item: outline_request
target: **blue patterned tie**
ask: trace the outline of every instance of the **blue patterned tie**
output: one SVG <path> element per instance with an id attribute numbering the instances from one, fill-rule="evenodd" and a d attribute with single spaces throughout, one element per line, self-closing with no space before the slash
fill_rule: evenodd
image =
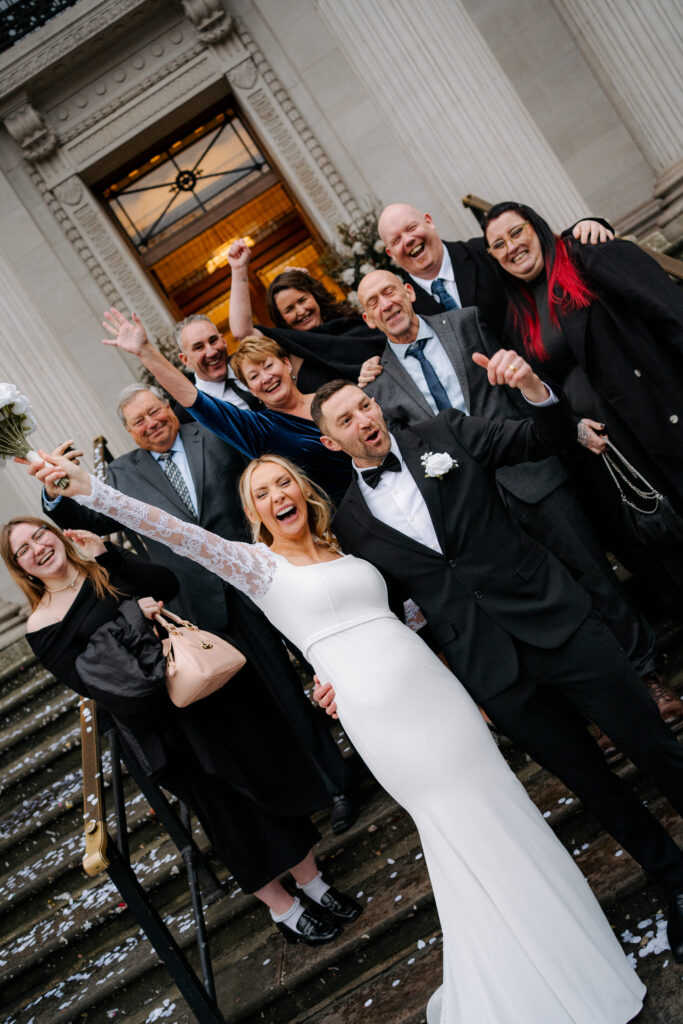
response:
<path id="1" fill-rule="evenodd" d="M 173 461 L 174 452 L 172 450 L 166 452 L 158 453 L 158 460 L 165 474 L 183 502 L 194 518 L 197 517 L 190 493 L 184 478 L 179 468 Z"/>
<path id="2" fill-rule="evenodd" d="M 439 412 L 453 407 L 449 399 L 446 391 L 441 383 L 433 366 L 424 354 L 424 348 L 428 339 L 419 339 L 407 347 L 406 356 L 412 356 L 418 360 L 422 369 L 426 383 Z"/>
<path id="3" fill-rule="evenodd" d="M 431 287 L 432 294 L 440 303 L 443 308 L 447 310 L 461 308 L 456 301 L 450 294 L 447 289 L 443 278 L 437 278 L 432 282 Z"/>

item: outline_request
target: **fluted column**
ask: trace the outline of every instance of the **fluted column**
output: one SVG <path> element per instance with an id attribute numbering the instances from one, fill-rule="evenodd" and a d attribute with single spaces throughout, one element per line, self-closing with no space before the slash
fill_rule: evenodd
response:
<path id="1" fill-rule="evenodd" d="M 662 204 L 658 224 L 673 241 L 683 232 L 683 19 L 679 0 L 657 0 L 651 3 L 640 0 L 553 0 L 554 6 L 565 22 L 599 82 L 657 176 L 654 195 Z"/>
<path id="2" fill-rule="evenodd" d="M 0 249 L 0 363 L 3 380 L 13 383 L 30 399 L 39 427 L 29 440 L 31 444 L 50 449 L 67 437 L 73 437 L 86 452 L 87 460 L 91 465 L 91 442 L 96 435 L 105 434 L 115 450 L 124 451 L 131 447 L 130 437 L 116 417 L 115 411 L 104 408 L 96 392 L 72 355 L 35 304 L 8 260 Z M 2 471 L 4 488 L 0 494 L 0 506 L 3 520 L 13 515 L 40 510 L 39 487 L 19 466 L 8 466 Z"/>
<path id="3" fill-rule="evenodd" d="M 562 227 L 588 212 L 583 199 L 559 162 L 459 0 L 392 0 L 391 4 L 361 0 L 316 0 L 317 6 L 356 73 L 383 112 L 417 172 L 446 201 L 451 200 L 453 217 L 465 237 L 472 232 L 472 218 L 460 207 L 461 196 L 471 192 L 492 202 L 508 199 L 525 200 L 545 214 L 555 227 Z M 389 197 L 395 201 L 411 201 L 409 195 Z"/>

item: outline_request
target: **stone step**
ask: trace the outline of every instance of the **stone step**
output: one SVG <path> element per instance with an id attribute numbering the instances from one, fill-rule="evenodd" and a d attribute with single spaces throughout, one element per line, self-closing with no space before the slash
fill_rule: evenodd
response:
<path id="1" fill-rule="evenodd" d="M 94 997 L 98 1000 L 108 993 L 115 993 L 145 973 L 156 960 L 156 956 L 146 942 L 141 947 L 135 923 L 129 921 L 126 931 L 114 941 L 99 928 L 96 948 L 92 957 L 79 959 L 68 969 L 64 961 L 68 953 L 76 951 L 74 930 L 87 934 L 93 921 L 106 925 L 119 898 L 107 879 L 98 885 L 96 880 L 87 880 L 82 887 L 82 897 L 77 906 L 53 911 L 44 928 L 40 926 L 15 941 L 25 943 L 21 950 L 5 948 L 1 959 L 9 960 L 9 953 L 23 953 L 24 967 L 32 966 L 31 988 L 36 989 L 43 975 L 65 979 L 57 996 L 43 999 L 40 1011 L 36 1013 L 36 1023 L 55 1019 L 55 998 L 63 1000 L 67 992 L 69 1004 L 79 1014 L 86 1011 Z M 362 871 L 365 854 L 356 857 L 352 851 L 355 841 L 368 835 L 376 843 L 374 828 L 382 835 L 382 844 L 393 842 L 396 849 L 406 840 L 395 825 L 396 807 L 386 795 L 380 793 L 365 812 L 365 823 L 354 825 L 354 834 L 344 838 L 344 848 L 338 849 L 339 840 L 330 834 L 323 839 L 321 857 L 335 861 L 334 878 L 343 888 L 354 873 Z M 208 909 L 207 919 L 212 929 L 228 926 L 230 934 L 236 932 L 254 937 L 253 915 L 257 916 L 260 934 L 265 923 L 268 940 L 283 941 L 256 900 L 246 896 L 233 883 L 226 896 Z M 183 891 L 170 903 L 170 914 L 182 944 L 192 943 L 187 892 Z M 157 844 L 152 846 L 136 864 L 139 874 L 146 874 L 146 889 L 153 874 L 170 874 L 173 865 L 159 863 L 165 858 L 166 844 L 162 852 Z M 38 951 L 33 944 L 39 937 L 41 941 L 41 950 L 50 956 L 37 970 Z M 410 820 L 403 814 L 403 825 L 409 836 L 411 846 L 417 841 Z M 118 965 L 113 973 L 109 972 L 110 960 L 106 953 L 114 949 L 111 961 Z M 20 1002 L 19 1012 L 26 1012 L 29 1006 Z M 343 876 L 340 882 L 337 876 L 343 861 Z M 69 950 L 62 951 L 63 939 L 69 943 Z M 82 984 L 84 972 L 89 975 L 88 984 Z M 126 927 L 123 914 L 119 926 Z"/>

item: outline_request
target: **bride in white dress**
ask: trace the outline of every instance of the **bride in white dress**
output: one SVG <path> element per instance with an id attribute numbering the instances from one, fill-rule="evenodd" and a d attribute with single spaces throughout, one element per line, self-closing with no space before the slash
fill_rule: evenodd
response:
<path id="1" fill-rule="evenodd" d="M 444 935 L 443 985 L 430 1001 L 429 1024 L 626 1024 L 640 1011 L 645 989 L 626 959 L 586 881 L 501 757 L 474 702 L 457 680 L 423 642 L 389 610 L 383 577 L 370 563 L 342 554 L 329 530 L 329 508 L 314 486 L 294 467 L 278 456 L 265 456 L 249 465 L 242 479 L 242 496 L 256 536 L 268 543 L 231 542 L 113 490 L 67 460 L 56 458 L 31 472 L 52 484 L 67 472 L 71 482 L 66 494 L 143 535 L 149 535 L 205 566 L 249 596 L 314 666 L 320 679 L 333 683 L 340 720 L 351 741 L 380 783 L 411 814 L 419 831 Z"/>

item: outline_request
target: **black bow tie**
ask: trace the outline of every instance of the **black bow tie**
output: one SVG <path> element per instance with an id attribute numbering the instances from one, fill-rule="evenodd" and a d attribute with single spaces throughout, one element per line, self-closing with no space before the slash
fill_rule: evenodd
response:
<path id="1" fill-rule="evenodd" d="M 377 486 L 382 475 L 386 471 L 392 471 L 397 472 L 401 471 L 402 466 L 400 461 L 394 453 L 390 451 L 380 465 L 362 471 L 361 475 L 365 483 L 373 489 Z"/>

